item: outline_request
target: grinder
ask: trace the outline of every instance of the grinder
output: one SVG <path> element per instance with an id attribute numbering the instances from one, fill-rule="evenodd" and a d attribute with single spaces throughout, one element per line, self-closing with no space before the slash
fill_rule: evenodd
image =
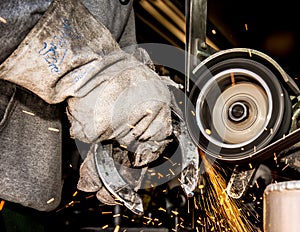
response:
<path id="1" fill-rule="evenodd" d="M 285 72 L 277 62 L 266 54 L 259 51 L 247 48 L 234 48 L 216 52 L 206 58 L 193 68 L 186 79 L 186 107 L 185 112 L 188 129 L 194 143 L 210 157 L 234 166 L 233 172 L 227 187 L 227 191 L 230 196 L 236 198 L 241 197 L 257 169 L 258 164 L 271 157 L 274 153 L 291 146 L 295 141 L 299 130 L 295 130 L 296 134 L 290 133 L 293 111 L 292 98 L 296 99 L 300 92 L 298 87 L 291 77 Z M 249 163 L 254 167 L 249 169 Z"/>
<path id="2" fill-rule="evenodd" d="M 269 157 L 264 157 L 252 156 L 253 153 L 280 138 L 289 131 L 291 122 L 292 112 L 291 95 L 298 96 L 300 91 L 292 78 L 269 56 L 261 52 L 252 49 L 242 48 L 235 48 L 217 52 L 206 59 L 202 62 L 193 70 L 189 80 L 191 88 L 187 91 L 188 99 L 186 102 L 186 110 L 187 124 L 192 137 L 195 143 L 209 155 L 215 158 L 234 163 L 248 162 L 254 160 L 261 160 Z"/>

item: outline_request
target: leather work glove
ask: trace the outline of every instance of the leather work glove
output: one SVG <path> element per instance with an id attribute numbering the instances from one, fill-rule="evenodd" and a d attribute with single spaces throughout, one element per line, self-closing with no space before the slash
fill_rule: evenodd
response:
<path id="1" fill-rule="evenodd" d="M 165 147 L 168 142 L 167 137 L 172 133 L 171 116 L 171 95 L 167 85 L 163 82 L 161 77 L 145 65 L 124 53 L 125 59 L 119 63 L 114 64 L 114 69 L 118 70 L 117 74 L 112 73 L 110 80 L 103 84 L 96 87 L 84 97 L 68 99 L 68 114 L 71 125 L 70 132 L 73 137 L 87 143 L 96 143 L 108 140 L 117 140 L 121 146 L 131 151 L 135 151 L 136 156 L 135 163 L 136 166 L 142 166 L 156 159 Z M 106 57 L 102 60 L 105 62 Z M 119 52 L 116 56 L 120 56 Z"/>

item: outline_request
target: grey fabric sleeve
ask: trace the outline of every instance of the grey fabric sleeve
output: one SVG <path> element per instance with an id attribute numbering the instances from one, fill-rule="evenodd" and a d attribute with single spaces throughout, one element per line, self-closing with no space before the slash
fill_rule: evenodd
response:
<path id="1" fill-rule="evenodd" d="M 126 50 L 126 47 L 128 47 L 136 44 L 137 43 L 136 39 L 136 35 L 135 20 L 134 10 L 132 9 L 129 16 L 127 24 L 126 24 L 124 29 L 119 40 L 119 44 L 121 48 Z"/>

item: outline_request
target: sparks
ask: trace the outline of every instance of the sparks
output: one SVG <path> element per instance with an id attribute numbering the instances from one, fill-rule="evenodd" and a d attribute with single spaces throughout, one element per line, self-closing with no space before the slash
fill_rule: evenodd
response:
<path id="1" fill-rule="evenodd" d="M 55 132 L 59 132 L 60 130 L 56 128 L 49 127 L 48 130 L 51 131 Z"/>
<path id="2" fill-rule="evenodd" d="M 289 165 L 290 164 L 286 164 L 283 168 L 282 171 L 284 171 Z"/>
<path id="3" fill-rule="evenodd" d="M 47 204 L 51 204 L 53 201 L 54 203 L 54 200 L 56 199 L 52 198 L 48 200 L 47 203 Z"/>
<path id="4" fill-rule="evenodd" d="M 35 116 L 35 114 L 31 112 L 24 110 L 22 110 L 23 113 L 33 116 Z"/>
<path id="5" fill-rule="evenodd" d="M 0 16 L 0 22 L 4 23 L 5 25 L 7 22 L 7 20 Z"/>
<path id="6" fill-rule="evenodd" d="M 231 77 L 231 81 L 233 87 L 235 84 L 235 80 L 234 73 L 231 73 L 230 75 Z"/>
<path id="7" fill-rule="evenodd" d="M 2 200 L 0 202 L 0 210 L 1 212 L 4 206 L 5 202 L 6 201 Z"/>
<path id="8" fill-rule="evenodd" d="M 252 232 L 256 231 L 254 227 L 248 219 L 246 212 L 242 204 L 235 199 L 229 197 L 225 191 L 226 187 L 226 181 L 221 173 L 221 168 L 214 163 L 207 159 L 202 151 L 200 151 L 201 158 L 205 168 L 207 181 L 208 182 L 205 186 L 206 191 L 197 198 L 196 202 L 200 211 L 205 215 L 199 219 L 199 224 L 203 225 L 203 231 L 220 231 L 243 232 Z"/>

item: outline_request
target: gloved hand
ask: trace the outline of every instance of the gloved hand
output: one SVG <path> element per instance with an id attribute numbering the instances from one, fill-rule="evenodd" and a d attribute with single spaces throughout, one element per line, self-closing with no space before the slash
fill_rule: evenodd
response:
<path id="1" fill-rule="evenodd" d="M 168 142 L 166 139 L 172 132 L 171 118 L 171 95 L 169 89 L 162 80 L 160 76 L 148 67 L 138 61 L 133 57 L 124 53 L 118 52 L 117 54 L 109 55 L 118 57 L 123 56 L 123 60 L 114 64 L 114 69 L 119 70 L 116 73 L 107 71 L 111 78 L 103 84 L 96 86 L 93 90 L 83 97 L 68 99 L 68 114 L 71 125 L 70 132 L 73 137 L 87 143 L 96 143 L 108 140 L 116 140 L 124 147 L 131 151 L 134 151 L 136 155 L 135 165 L 138 166 L 144 165 L 157 158 Z M 106 62 L 106 58 L 111 59 L 111 57 L 105 57 L 101 62 Z M 97 76 L 94 78 L 102 78 Z"/>

